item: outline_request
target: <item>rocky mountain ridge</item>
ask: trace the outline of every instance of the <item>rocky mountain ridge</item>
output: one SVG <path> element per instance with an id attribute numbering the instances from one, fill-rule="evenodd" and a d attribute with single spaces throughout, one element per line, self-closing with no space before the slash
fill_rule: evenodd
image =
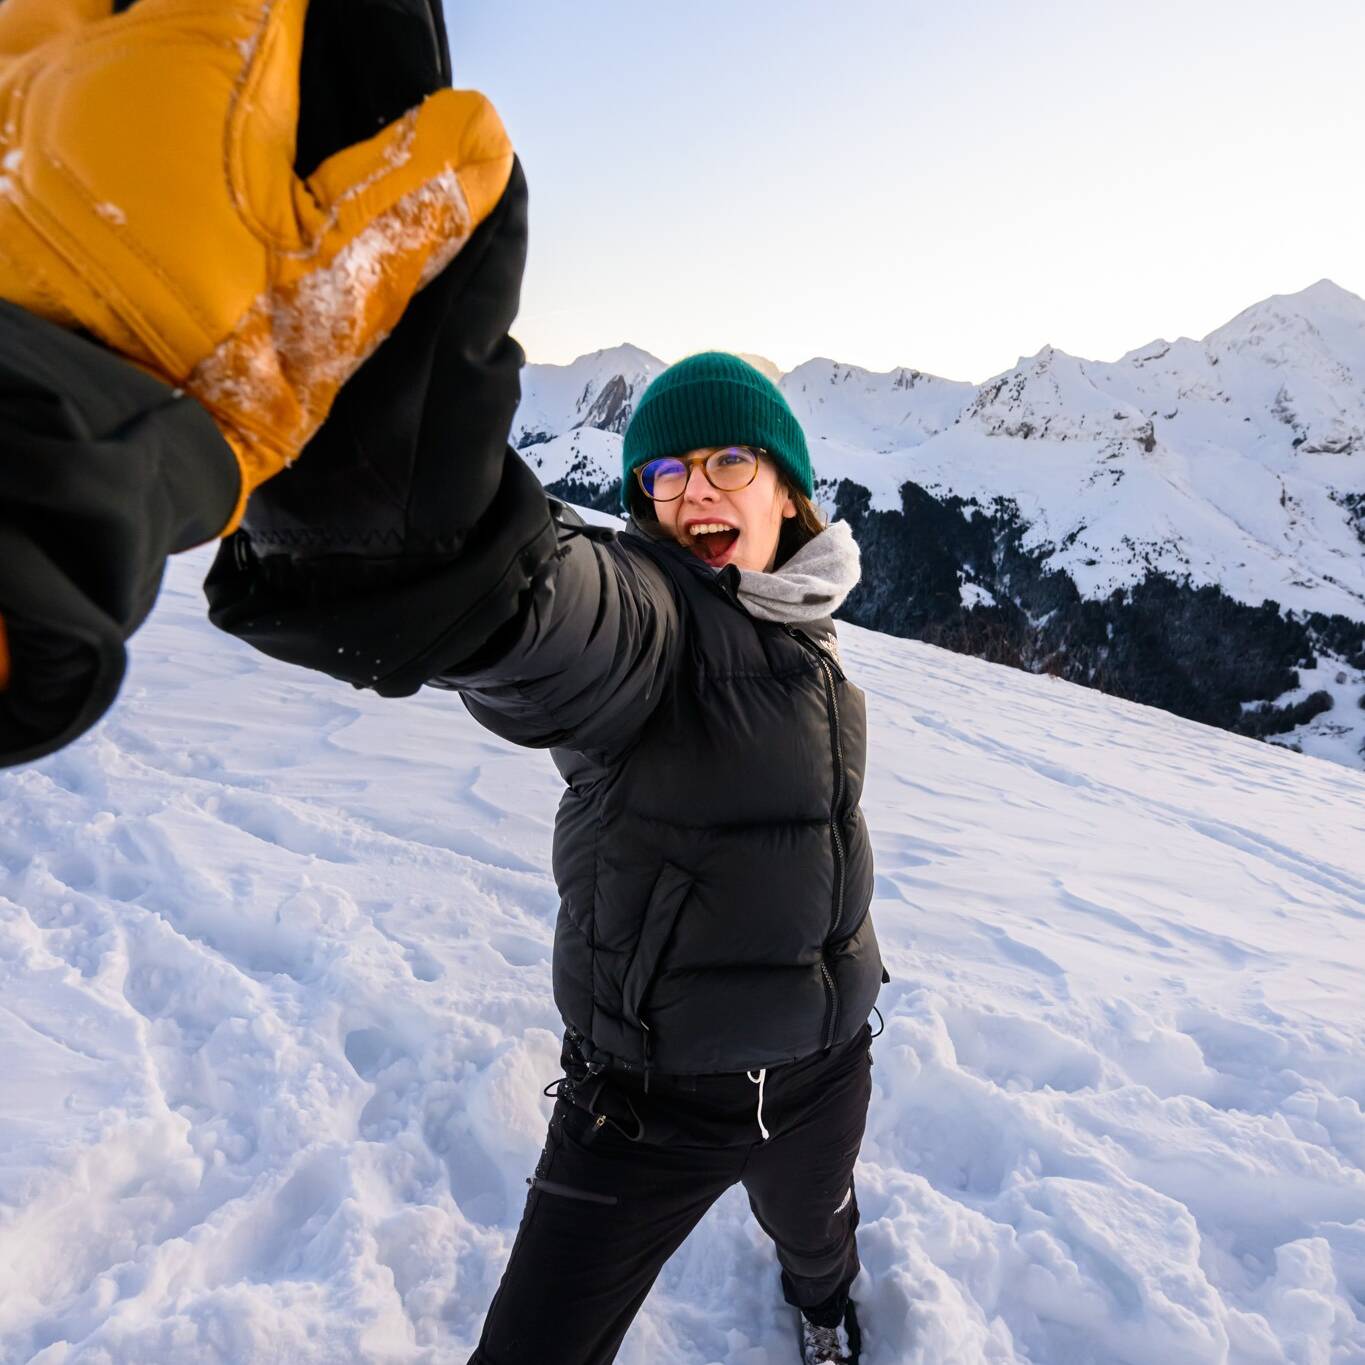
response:
<path id="1" fill-rule="evenodd" d="M 851 522 L 864 552 L 865 578 L 843 613 L 860 624 L 1088 683 L 1118 695 L 1365 767 L 1365 302 L 1327 280 L 1305 290 L 1263 300 L 1202 339 L 1156 340 L 1112 362 L 1089 361 L 1048 346 L 979 386 L 904 368 L 880 374 L 816 358 L 782 376 L 780 385 L 807 432 L 823 505 Z M 569 366 L 528 366 L 513 438 L 555 492 L 586 505 L 615 511 L 620 436 L 641 393 L 665 362 L 628 345 L 581 358 Z"/>

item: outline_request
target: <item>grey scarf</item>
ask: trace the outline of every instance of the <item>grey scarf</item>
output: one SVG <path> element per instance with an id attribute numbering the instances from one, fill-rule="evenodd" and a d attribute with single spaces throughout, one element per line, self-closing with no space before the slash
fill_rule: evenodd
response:
<path id="1" fill-rule="evenodd" d="M 860 579 L 859 550 L 848 522 L 836 520 L 772 572 L 739 570 L 738 598 L 752 616 L 769 621 L 792 623 L 820 620 L 835 612 Z"/>

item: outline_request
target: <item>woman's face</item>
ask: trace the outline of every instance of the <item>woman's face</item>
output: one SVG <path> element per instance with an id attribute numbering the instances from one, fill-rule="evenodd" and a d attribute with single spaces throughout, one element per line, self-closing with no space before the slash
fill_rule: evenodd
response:
<path id="1" fill-rule="evenodd" d="M 742 569 L 764 572 L 772 570 L 783 520 L 795 516 L 797 510 L 778 475 L 777 466 L 766 456 L 761 456 L 754 481 L 740 490 L 724 491 L 711 486 L 700 463 L 690 465 L 687 484 L 681 497 L 653 504 L 660 526 L 715 570 L 732 563 Z M 723 447 L 704 447 L 690 452 L 682 458 L 708 454 Z"/>

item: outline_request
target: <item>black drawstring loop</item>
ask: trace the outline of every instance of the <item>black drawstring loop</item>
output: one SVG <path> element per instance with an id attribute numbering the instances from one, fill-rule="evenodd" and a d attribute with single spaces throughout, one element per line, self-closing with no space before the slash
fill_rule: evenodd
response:
<path id="1" fill-rule="evenodd" d="M 879 1009 L 874 1004 L 873 1011 L 877 1016 L 880 1026 L 876 1032 L 870 1035 L 869 1041 L 881 1036 L 885 1029 L 885 1021 Z"/>
<path id="2" fill-rule="evenodd" d="M 639 1115 L 630 1099 L 629 1095 L 621 1095 L 636 1125 L 636 1130 L 634 1134 L 629 1133 L 618 1123 L 608 1115 L 600 1116 L 627 1139 L 633 1142 L 638 1142 L 643 1139 L 645 1128 L 644 1122 Z"/>
<path id="3" fill-rule="evenodd" d="M 565 1074 L 553 1080 L 542 1089 L 545 1096 L 556 1099 L 563 1097 L 566 1101 L 573 1102 L 574 1093 L 583 1088 L 606 1070 L 606 1064 L 599 1056 L 588 1062 L 578 1045 L 582 1037 L 570 1029 L 569 1035 L 572 1042 L 572 1051 L 561 1058 L 561 1064 L 565 1066 Z M 570 1060 L 581 1061 L 584 1069 L 581 1077 L 570 1074 Z"/>

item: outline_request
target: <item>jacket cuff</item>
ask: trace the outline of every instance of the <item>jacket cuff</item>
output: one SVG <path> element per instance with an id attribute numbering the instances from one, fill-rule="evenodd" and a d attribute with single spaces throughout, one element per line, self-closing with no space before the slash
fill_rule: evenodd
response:
<path id="1" fill-rule="evenodd" d="M 205 583 L 212 623 L 274 658 L 310 668 L 386 696 L 406 696 L 483 648 L 499 628 L 517 616 L 537 574 L 557 551 L 558 538 L 546 495 L 534 473 L 510 447 L 504 453 L 500 483 L 486 513 L 457 554 L 446 556 L 325 555 L 298 559 L 256 553 L 251 535 L 241 531 L 225 541 Z"/>
<path id="2" fill-rule="evenodd" d="M 147 616 L 159 588 L 168 554 L 212 538 L 226 522 L 238 495 L 240 474 L 235 458 L 204 408 L 96 343 L 0 301 L 0 614 L 5 620 L 11 666 L 8 685 L 0 694 L 0 766 L 29 761 L 58 749 L 94 724 L 113 701 L 126 668 L 125 642 Z"/>

